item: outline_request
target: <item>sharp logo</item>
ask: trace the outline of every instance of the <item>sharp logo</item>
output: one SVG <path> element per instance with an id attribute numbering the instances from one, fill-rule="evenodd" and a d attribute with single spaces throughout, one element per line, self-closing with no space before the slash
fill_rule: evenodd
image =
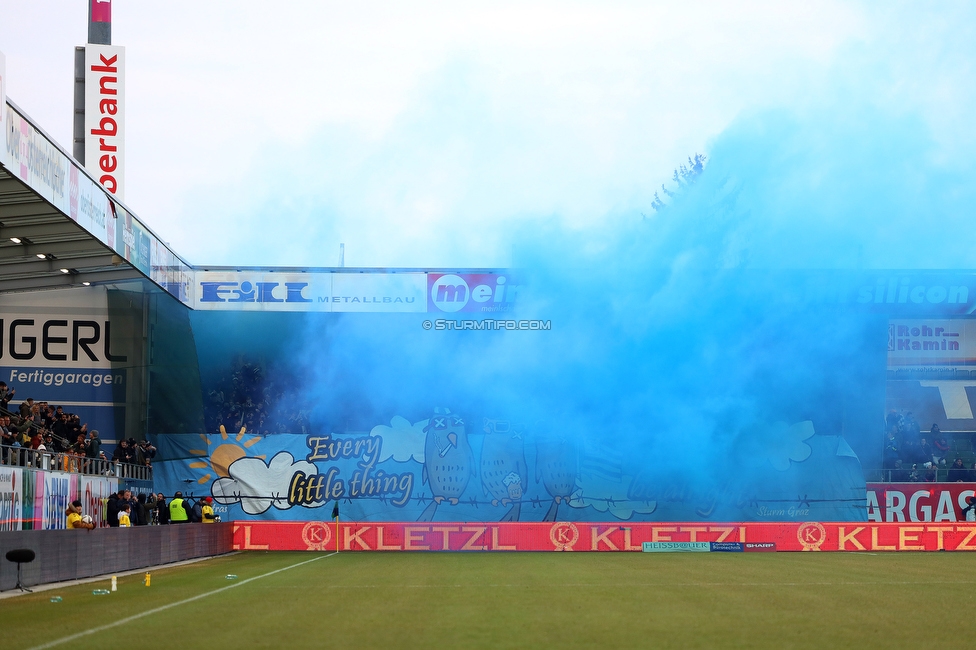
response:
<path id="1" fill-rule="evenodd" d="M 313 300 L 303 295 L 303 290 L 308 286 L 307 282 L 253 282 L 248 281 L 238 282 L 204 282 L 200 283 L 201 294 L 200 303 L 309 303 Z"/>
<path id="2" fill-rule="evenodd" d="M 430 304 L 437 310 L 444 312 L 474 311 L 487 312 L 509 310 L 516 298 L 519 286 L 508 284 L 508 279 L 506 275 L 492 274 L 463 275 L 448 274 L 437 277 L 430 285 L 429 292 Z"/>

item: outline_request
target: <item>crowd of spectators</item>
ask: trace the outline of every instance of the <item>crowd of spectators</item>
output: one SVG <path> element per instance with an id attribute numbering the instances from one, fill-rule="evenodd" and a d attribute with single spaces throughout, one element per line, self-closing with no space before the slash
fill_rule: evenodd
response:
<path id="1" fill-rule="evenodd" d="M 229 430 L 239 430 L 243 427 L 256 434 L 265 435 L 276 433 L 310 433 L 309 411 L 301 408 L 297 381 L 284 373 L 269 373 L 262 364 L 250 361 L 243 355 L 234 360 L 227 374 L 215 384 L 213 389 L 209 391 L 205 405 L 205 423 L 208 431 L 216 431 L 222 424 Z"/>
<path id="2" fill-rule="evenodd" d="M 52 406 L 47 402 L 26 398 L 14 411 L 8 407 L 16 391 L 0 380 L 0 464 L 12 464 L 14 456 L 22 463 L 25 456 L 15 453 L 19 449 L 29 449 L 50 456 L 53 462 L 49 466 L 71 471 L 93 472 L 94 467 L 104 467 L 105 474 L 113 472 L 108 461 L 150 467 L 157 450 L 147 440 L 137 441 L 133 438 L 119 441 L 110 457 L 102 448 L 102 442 L 98 430 L 89 430 L 87 423 L 82 423 L 79 415 L 66 412 L 62 406 Z M 92 461 L 105 461 L 100 464 Z"/>
<path id="3" fill-rule="evenodd" d="M 967 468 L 961 457 L 957 457 L 949 464 L 950 446 L 938 424 L 933 424 L 927 433 L 923 431 L 911 411 L 902 412 L 890 411 L 886 418 L 886 430 L 883 457 L 883 466 L 887 480 L 895 482 L 940 482 L 940 475 L 948 482 L 963 482 L 976 481 L 976 462 Z"/>

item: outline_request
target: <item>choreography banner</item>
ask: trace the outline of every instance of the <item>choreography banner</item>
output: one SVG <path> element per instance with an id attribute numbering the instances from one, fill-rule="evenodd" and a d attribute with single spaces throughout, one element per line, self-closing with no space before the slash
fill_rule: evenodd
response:
<path id="1" fill-rule="evenodd" d="M 204 435 L 159 435 L 154 439 L 159 452 L 154 465 L 155 488 L 169 496 L 178 491 L 196 497 L 213 496 L 217 512 L 226 520 L 306 520 L 318 518 L 338 500 L 344 517 L 358 521 L 464 521 L 477 522 L 558 521 L 806 521 L 813 515 L 830 515 L 830 520 L 865 521 L 865 486 L 858 459 L 840 436 L 815 435 L 809 421 L 775 430 L 776 435 L 796 442 L 784 451 L 771 447 L 770 456 L 749 475 L 748 481 L 725 478 L 710 484 L 680 475 L 658 475 L 631 463 L 611 450 L 557 436 L 538 434 L 517 422 L 483 417 L 469 419 L 440 407 L 428 418 L 414 422 L 398 416 L 367 431 L 308 435 L 231 433 Z"/>
<path id="2" fill-rule="evenodd" d="M 234 550 L 448 551 L 642 551 L 642 543 L 693 543 L 712 542 L 711 549 L 720 548 L 727 542 L 742 543 L 742 550 L 818 551 L 976 551 L 976 524 L 862 524 L 809 522 L 700 524 L 696 523 L 677 523 L 667 524 L 635 523 L 625 526 L 610 522 L 591 523 L 557 522 L 507 523 L 476 525 L 462 522 L 429 524 L 383 523 L 341 523 L 337 526 L 328 520 L 304 522 L 234 522 Z"/>

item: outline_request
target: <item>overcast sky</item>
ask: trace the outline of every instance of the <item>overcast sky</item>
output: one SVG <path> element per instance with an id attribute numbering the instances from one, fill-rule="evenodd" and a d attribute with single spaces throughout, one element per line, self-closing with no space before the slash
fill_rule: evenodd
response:
<path id="1" fill-rule="evenodd" d="M 347 266 L 506 266 L 512 261 L 511 230 L 534 220 L 557 219 L 572 229 L 598 224 L 611 217 L 649 213 L 653 193 L 688 156 L 703 152 L 739 117 L 773 109 L 803 112 L 842 77 L 853 93 L 866 86 L 879 105 L 918 114 L 948 155 L 973 144 L 973 82 L 976 35 L 969 3 L 884 4 L 883 12 L 855 2 L 428 2 L 234 1 L 182 3 L 115 0 L 112 43 L 126 47 L 126 204 L 191 264 L 335 265 L 341 241 L 345 242 Z M 0 50 L 7 56 L 8 96 L 68 151 L 71 147 L 73 48 L 87 40 L 87 0 L 0 0 Z"/>

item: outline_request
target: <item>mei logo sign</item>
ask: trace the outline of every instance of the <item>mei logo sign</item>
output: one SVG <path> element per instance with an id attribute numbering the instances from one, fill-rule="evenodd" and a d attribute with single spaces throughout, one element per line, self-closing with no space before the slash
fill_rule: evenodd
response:
<path id="1" fill-rule="evenodd" d="M 85 167 L 111 194 L 121 199 L 123 195 L 124 165 L 124 48 L 111 46 L 87 44 L 85 54 L 86 64 L 85 97 Z"/>
<path id="2" fill-rule="evenodd" d="M 498 312 L 512 310 L 520 287 L 512 282 L 507 274 L 444 274 L 428 273 L 428 312 Z"/>
<path id="3" fill-rule="evenodd" d="M 200 303 L 311 303 L 312 299 L 305 297 L 302 292 L 310 284 L 306 282 L 255 282 L 245 281 L 241 282 L 225 281 L 201 281 L 200 286 Z"/>

